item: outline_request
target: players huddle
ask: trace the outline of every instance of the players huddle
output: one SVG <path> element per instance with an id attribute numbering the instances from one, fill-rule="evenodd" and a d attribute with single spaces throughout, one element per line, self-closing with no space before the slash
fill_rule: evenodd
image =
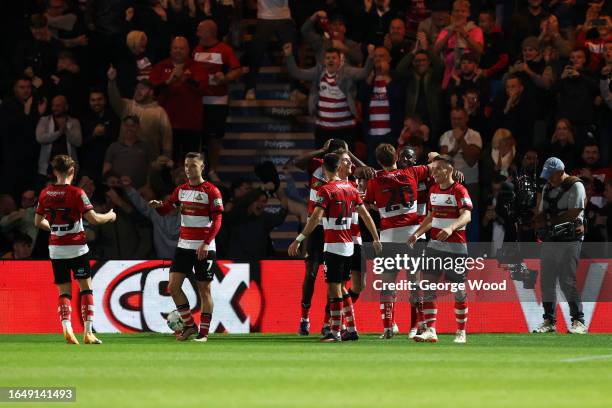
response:
<path id="1" fill-rule="evenodd" d="M 302 309 L 299 334 L 308 335 L 310 331 L 309 311 L 319 265 L 324 269 L 328 298 L 321 340 L 327 342 L 359 340 L 353 306 L 365 284 L 365 274 L 362 270 L 360 220 L 370 234 L 375 252 L 380 255 L 384 243 L 405 243 L 408 251 L 429 232 L 430 239 L 426 251 L 426 256 L 459 257 L 467 255 L 465 227 L 470 221 L 471 201 L 465 188 L 457 181 L 451 158 L 430 154 L 428 165 L 416 165 L 416 153 L 410 148 L 405 148 L 397 155 L 393 146 L 381 143 L 376 150 L 376 158 L 383 170 L 375 172 L 352 155 L 343 141 L 332 139 L 323 148 L 295 159 L 294 164 L 309 171 L 311 177 L 307 224 L 289 248 L 289 255 L 297 256 L 304 241 L 306 272 L 302 289 Z M 181 221 L 178 245 L 171 265 L 168 289 L 184 324 L 181 332 L 175 333 L 178 341 L 185 341 L 195 334 L 194 341 L 207 342 L 213 311 L 211 283 L 219 268 L 216 261 L 215 238 L 221 227 L 223 207 L 221 194 L 213 184 L 204 180 L 204 157 L 199 153 L 188 153 L 183 161 L 188 182 L 177 187 L 167 201 L 150 200 L 149 205 L 163 216 L 180 207 Z M 58 311 L 65 339 L 70 344 L 79 344 L 71 325 L 72 277 L 78 282 L 85 344 L 102 344 L 93 333 L 94 301 L 91 286 L 91 273 L 83 219 L 94 226 L 115 221 L 116 213 L 97 214 L 83 189 L 71 185 L 75 175 L 75 163 L 68 155 L 54 156 L 51 164 L 56 181 L 41 192 L 34 222 L 37 227 L 50 232 L 49 247 L 55 282 L 59 290 Z M 409 337 L 422 342 L 437 342 L 435 293 L 426 291 L 421 298 L 411 296 L 411 327 Z M 397 331 L 394 318 L 395 292 L 382 291 L 380 301 L 383 330 L 382 339 L 390 339 Z M 198 327 L 182 286 L 186 276 L 194 274 L 202 306 Z M 464 291 L 456 294 L 455 311 L 458 328 L 454 342 L 466 343 L 465 326 L 468 311 Z M 442 276 L 453 282 L 462 282 L 466 277 L 451 270 L 418 271 L 426 279 L 437 282 Z M 378 210 L 381 225 L 377 228 L 367 208 Z M 384 280 L 395 281 L 398 271 L 384 275 Z"/>
<path id="2" fill-rule="evenodd" d="M 416 165 L 416 153 L 410 148 L 405 148 L 397 155 L 394 147 L 388 144 L 380 144 L 376 150 L 376 158 L 382 169 L 373 175 L 363 169 L 362 162 L 355 172 L 358 180 L 350 181 L 351 156 L 343 142 L 332 140 L 322 149 L 294 160 L 298 165 L 309 159 L 308 169 L 312 177 L 308 212 L 309 218 L 306 226 L 289 248 L 289 255 L 296 256 L 302 243 L 306 238 L 306 273 L 303 288 L 299 335 L 310 335 L 309 309 L 316 275 L 320 262 L 323 266 L 328 287 L 328 304 L 322 331 L 322 342 L 358 340 L 353 306 L 365 284 L 365 276 L 361 271 L 361 250 L 354 245 L 361 243 L 357 213 L 371 234 L 375 253 L 380 254 L 384 243 L 408 243 L 407 251 L 419 255 L 413 247 L 417 240 L 424 240 L 427 233 L 430 239 L 424 254 L 429 257 L 455 258 L 468 255 L 465 228 L 470 221 L 472 203 L 465 187 L 457 181 L 462 175 L 455 170 L 451 158 L 430 153 L 428 165 Z M 411 328 L 408 336 L 419 342 L 437 342 L 435 326 L 437 312 L 434 291 L 426 291 L 420 298 L 411 293 Z M 383 328 L 381 339 L 391 339 L 397 331 L 394 316 L 395 292 L 383 290 L 380 295 L 380 305 Z M 455 293 L 455 314 L 457 325 L 454 343 L 466 343 L 465 326 L 468 312 L 465 290 Z M 424 270 L 417 273 L 432 282 L 438 282 L 442 277 L 452 282 L 465 282 L 465 275 L 456 273 L 452 270 Z M 366 206 L 376 209 L 380 217 L 380 238 Z M 365 191 L 359 192 L 357 187 L 361 182 L 356 173 L 361 173 L 368 179 Z M 394 282 L 399 271 L 383 274 L 385 281 Z M 346 284 L 350 279 L 351 286 L 347 291 Z"/>

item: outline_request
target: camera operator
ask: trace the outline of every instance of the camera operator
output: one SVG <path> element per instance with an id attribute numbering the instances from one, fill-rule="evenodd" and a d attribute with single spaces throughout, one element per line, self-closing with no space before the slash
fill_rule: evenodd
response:
<path id="1" fill-rule="evenodd" d="M 534 221 L 540 237 L 544 242 L 541 257 L 541 268 L 542 274 L 540 283 L 544 310 L 543 322 L 533 333 L 556 332 L 556 285 L 557 279 L 569 306 L 572 323 L 569 329 L 569 333 L 580 334 L 586 334 L 587 329 L 584 323 L 584 317 L 581 300 L 576 285 L 576 270 L 584 236 L 584 211 L 586 204 L 586 194 L 584 186 L 579 178 L 568 175 L 565 171 L 565 164 L 554 156 L 545 161 L 541 177 L 547 181 L 542 193 L 542 199 Z"/>

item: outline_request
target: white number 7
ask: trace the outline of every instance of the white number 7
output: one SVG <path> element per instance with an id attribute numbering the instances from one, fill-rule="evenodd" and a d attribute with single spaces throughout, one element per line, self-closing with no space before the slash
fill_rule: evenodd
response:
<path id="1" fill-rule="evenodd" d="M 207 270 L 207 271 L 211 271 L 210 270 L 213 264 L 213 260 L 208 260 L 206 261 L 208 265 Z"/>

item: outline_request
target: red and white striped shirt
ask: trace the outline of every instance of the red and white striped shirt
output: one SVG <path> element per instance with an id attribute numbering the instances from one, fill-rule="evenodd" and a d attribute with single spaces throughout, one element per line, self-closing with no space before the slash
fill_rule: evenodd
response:
<path id="1" fill-rule="evenodd" d="M 209 251 L 215 251 L 216 247 L 214 239 L 220 228 L 221 224 L 221 215 L 223 211 L 223 206 L 222 197 L 218 189 L 212 184 L 206 181 L 199 185 L 193 186 L 188 183 L 178 186 L 174 191 L 170 199 L 163 202 L 163 206 L 156 210 L 163 216 L 176 207 L 180 206 L 181 216 L 181 226 L 180 226 L 178 247 L 181 248 L 194 250 L 204 243 L 209 243 Z"/>
<path id="2" fill-rule="evenodd" d="M 352 256 L 354 252 L 353 236 L 352 234 L 353 214 L 357 206 L 363 203 L 357 190 L 349 181 L 341 180 L 333 180 L 322 186 L 318 191 L 316 205 L 324 209 L 325 213 L 323 220 L 324 236 L 324 251 L 343 256 Z"/>
<path id="3" fill-rule="evenodd" d="M 381 242 L 405 242 L 415 232 L 419 225 L 417 209 L 417 186 L 420 181 L 426 180 L 429 175 L 429 168 L 425 166 L 413 166 L 405 169 L 398 169 L 391 171 L 379 171 L 374 178 L 369 180 L 368 183 L 365 201 L 376 205 L 380 214 Z"/>
<path id="4" fill-rule="evenodd" d="M 317 192 L 321 186 L 326 183 L 322 166 L 323 160 L 320 158 L 312 158 L 308 165 L 308 171 L 311 175 L 310 184 L 309 199 L 307 209 L 307 215 L 311 216 L 316 206 L 317 200 Z"/>
<path id="5" fill-rule="evenodd" d="M 81 188 L 69 185 L 50 185 L 41 191 L 36 212 L 39 216 L 43 216 L 48 220 L 51 227 L 49 239 L 49 251 L 51 259 L 69 259 L 78 257 L 87 253 L 89 249 L 86 242 L 86 238 L 83 226 L 82 214 L 94 209 L 86 194 Z"/>
<path id="6" fill-rule="evenodd" d="M 390 113 L 389 101 L 386 87 L 387 83 L 383 80 L 379 79 L 375 79 L 370 102 L 369 105 L 369 125 L 370 123 L 369 135 L 376 136 L 385 135 L 391 132 Z"/>
<path id="7" fill-rule="evenodd" d="M 454 253 L 467 254 L 467 244 L 465 232 L 465 226 L 455 231 L 444 241 L 440 241 L 435 239 L 440 230 L 449 226 L 459 218 L 461 209 L 472 210 L 472 202 L 466 188 L 457 181 L 449 187 L 443 190 L 437 183 L 430 188 L 429 209 L 433 216 L 430 234 L 431 239 L 428 245 L 430 248 L 442 251 Z"/>
<path id="8" fill-rule="evenodd" d="M 209 75 L 209 81 L 204 90 L 204 95 L 202 99 L 203 104 L 208 105 L 225 105 L 229 103 L 228 88 L 228 84 L 218 84 L 214 76 L 218 72 L 226 72 L 240 68 L 240 63 L 233 50 L 230 46 L 222 42 L 219 42 L 211 47 L 205 47 L 200 44 L 196 46 L 193 52 L 193 59 L 198 63 L 203 64 Z"/>
<path id="9" fill-rule="evenodd" d="M 355 120 L 350 110 L 346 96 L 339 88 L 336 81 L 336 75 L 331 75 L 325 72 L 322 75 L 319 86 L 318 114 L 317 115 L 316 126 L 329 130 L 333 130 L 350 128 L 356 126 Z"/>

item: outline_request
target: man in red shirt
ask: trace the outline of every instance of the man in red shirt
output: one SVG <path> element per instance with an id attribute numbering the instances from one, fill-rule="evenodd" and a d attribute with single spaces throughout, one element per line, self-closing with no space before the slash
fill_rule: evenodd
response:
<path id="1" fill-rule="evenodd" d="M 218 40 L 217 35 L 217 24 L 212 20 L 204 20 L 197 26 L 197 35 L 200 43 L 193 49 L 193 58 L 195 62 L 202 65 L 208 73 L 208 83 L 204 88 L 204 93 L 202 98 L 203 110 L 203 123 L 204 141 L 209 147 L 209 176 L 213 182 L 218 178 L 216 172 L 218 165 L 218 159 L 221 146 L 221 140 L 225 134 L 225 125 L 229 110 L 229 91 L 228 84 L 233 82 L 242 75 L 242 71 L 239 60 L 230 46 Z"/>
<path id="2" fill-rule="evenodd" d="M 181 215 L 181 222 L 178 246 L 170 269 L 169 288 L 171 295 L 185 326 L 181 334 L 177 336 L 177 340 L 182 341 L 188 340 L 191 335 L 198 334 L 194 340 L 200 342 L 207 342 L 213 311 L 213 300 L 211 292 L 211 284 L 214 275 L 220 273 L 216 260 L 216 251 L 215 238 L 221 227 L 223 207 L 222 197 L 217 187 L 203 179 L 204 161 L 202 154 L 195 152 L 186 153 L 184 164 L 185 172 L 189 182 L 178 186 L 168 200 L 162 201 L 153 200 L 149 202 L 149 206 L 156 209 L 162 215 L 169 214 L 176 207 L 180 207 Z M 193 318 L 187 297 L 181 287 L 187 274 L 191 275 L 194 271 L 202 306 L 199 331 Z"/>
<path id="3" fill-rule="evenodd" d="M 158 94 L 158 103 L 167 111 L 173 131 L 173 151 L 176 161 L 188 152 L 201 151 L 202 113 L 202 105 L 201 100 L 205 88 L 208 84 L 208 74 L 202 64 L 196 64 L 189 56 L 189 46 L 187 40 L 183 37 L 176 37 L 173 41 L 171 47 L 170 58 L 163 60 L 154 66 L 149 77 Z"/>
<path id="4" fill-rule="evenodd" d="M 425 257 L 426 266 L 423 272 L 423 281 L 438 282 L 442 274 L 446 280 L 455 283 L 466 283 L 466 274 L 464 258 L 468 255 L 465 227 L 471 220 L 472 203 L 466 188 L 453 178 L 454 168 L 452 158 L 446 155 L 440 155 L 433 159 L 432 175 L 436 184 L 430 190 L 428 209 L 428 214 L 419 227 L 408 239 L 408 244 L 413 246 L 420 235 L 430 231 L 430 239 L 425 252 Z M 425 291 L 423 306 L 423 316 L 428 328 L 422 333 L 413 337 L 416 342 L 437 342 L 437 336 L 435 326 L 437 312 L 435 301 L 435 291 Z M 458 327 L 454 341 L 456 343 L 466 343 L 465 325 L 467 320 L 467 312 L 466 291 L 460 289 L 455 292 L 455 316 Z M 428 268 L 429 260 L 442 260 L 445 266 L 447 259 L 453 259 L 454 268 L 450 269 L 440 268 Z"/>
<path id="5" fill-rule="evenodd" d="M 331 322 L 331 332 L 320 340 L 327 342 L 333 342 L 342 341 L 340 336 L 342 309 L 350 309 L 346 303 L 351 297 L 342 298 L 342 284 L 349 279 L 354 248 L 351 227 L 354 210 L 362 218 L 373 238 L 373 244 L 376 254 L 380 253 L 382 248 L 375 225 L 370 215 L 364 206 L 359 193 L 355 187 L 349 182 L 338 178 L 341 156 L 335 153 L 329 153 L 324 156 L 323 163 L 323 170 L 327 183 L 320 187 L 317 193 L 316 206 L 303 231 L 289 247 L 288 252 L 290 256 L 297 256 L 301 242 L 315 229 L 319 222 L 323 220 L 324 236 L 324 268 L 330 306 Z M 358 340 L 354 316 L 346 316 L 348 333 L 355 333 L 350 336 L 350 340 Z"/>
<path id="6" fill-rule="evenodd" d="M 91 224 L 98 225 L 115 221 L 116 215 L 112 209 L 107 213 L 99 214 L 95 212 L 86 194 L 81 188 L 71 185 L 75 175 L 75 162 L 69 155 L 56 155 L 51 162 L 52 170 L 57 182 L 48 186 L 41 191 L 34 221 L 36 227 L 50 232 L 49 239 L 49 250 L 54 276 L 54 282 L 59 290 L 58 311 L 63 330 L 64 337 L 69 344 L 79 344 L 73 332 L 71 321 L 71 297 L 72 290 L 71 273 L 78 282 L 80 293 L 81 314 L 84 324 L 84 344 L 99 344 L 103 343 L 93 333 L 94 300 L 91 285 L 91 273 L 88 255 L 89 249 L 87 245 L 82 216 Z"/>

